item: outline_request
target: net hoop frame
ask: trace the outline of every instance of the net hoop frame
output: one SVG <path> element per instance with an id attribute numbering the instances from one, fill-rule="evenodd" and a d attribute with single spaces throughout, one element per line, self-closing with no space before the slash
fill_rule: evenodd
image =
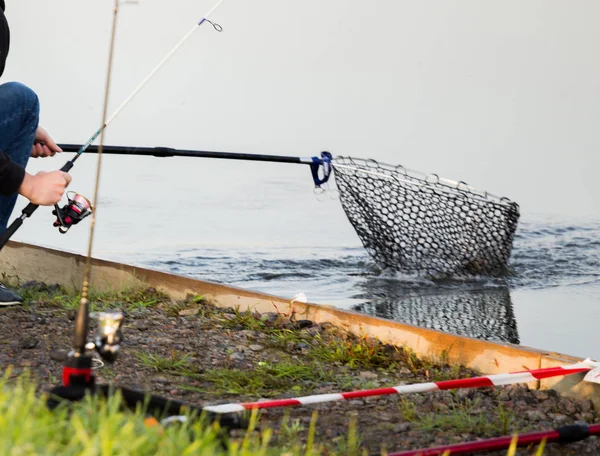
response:
<path id="1" fill-rule="evenodd" d="M 454 195 L 464 193 L 477 198 L 488 203 L 506 206 L 514 206 L 519 212 L 519 205 L 508 198 L 496 195 L 484 190 L 479 189 L 469 185 L 463 181 L 457 181 L 441 177 L 437 174 L 433 173 L 425 173 L 407 168 L 402 165 L 392 165 L 384 162 L 380 162 L 373 159 L 364 159 L 347 156 L 336 156 L 331 162 L 334 169 L 348 169 L 360 173 L 369 174 L 410 185 L 424 187 L 434 193 L 442 191 Z M 399 178 L 397 174 L 405 175 L 406 179 Z M 441 187 L 429 187 L 432 185 L 441 185 Z M 381 170 L 390 172 L 390 174 L 382 173 Z M 364 168 L 373 168 L 372 171 Z M 435 181 L 431 181 L 430 178 L 435 178 Z"/>

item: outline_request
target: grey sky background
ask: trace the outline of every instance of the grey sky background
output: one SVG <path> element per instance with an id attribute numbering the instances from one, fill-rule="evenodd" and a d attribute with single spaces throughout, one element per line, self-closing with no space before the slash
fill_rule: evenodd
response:
<path id="1" fill-rule="evenodd" d="M 306 156 L 329 150 L 334 154 L 370 158 L 462 181 L 519 202 L 523 215 L 548 214 L 570 221 L 599 216 L 600 70 L 598 58 L 600 4 L 596 1 L 448 1 L 354 0 L 254 1 L 226 0 L 211 18 L 225 29 L 218 34 L 207 24 L 201 27 L 107 130 L 107 144 L 175 147 Z M 3 81 L 20 80 L 37 90 L 42 102 L 42 123 L 59 142 L 84 143 L 100 125 L 113 4 L 111 0 L 80 1 L 8 0 L 7 13 L 12 29 L 12 49 Z M 126 192 L 140 204 L 150 198 L 164 212 L 168 202 L 187 192 L 202 212 L 237 204 L 236 217 L 278 192 L 275 182 L 268 192 L 260 179 L 280 178 L 279 185 L 297 185 L 310 205 L 314 200 L 308 171 L 237 163 L 143 160 L 106 157 L 101 189 L 108 207 Z M 111 113 L 215 2 L 142 0 L 136 5 L 122 5 L 120 9 L 110 108 Z M 73 188 L 91 194 L 96 155 L 83 158 L 73 171 Z M 67 160 L 59 158 L 31 161 L 30 170 L 57 169 Z M 343 219 L 338 203 L 328 203 L 321 215 L 333 210 L 338 221 Z M 263 217 L 282 217 L 284 202 Z M 26 239 L 38 230 L 33 222 L 20 235 Z M 296 222 L 289 209 L 287 224 Z M 130 228 L 136 221 L 123 220 Z"/>

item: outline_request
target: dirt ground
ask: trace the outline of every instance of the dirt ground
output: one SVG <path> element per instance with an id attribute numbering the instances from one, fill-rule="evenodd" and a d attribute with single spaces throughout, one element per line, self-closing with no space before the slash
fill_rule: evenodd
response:
<path id="1" fill-rule="evenodd" d="M 98 383 L 111 383 L 199 405 L 252 401 L 269 398 L 283 398 L 467 377 L 478 374 L 463 368 L 420 360 L 402 348 L 387 346 L 374 340 L 356 338 L 330 325 L 318 325 L 306 320 L 295 321 L 276 313 L 259 315 L 214 307 L 201 297 L 189 297 L 186 301 L 174 302 L 152 289 L 91 296 L 95 309 L 120 309 L 125 313 L 124 340 L 117 362 L 95 368 Z M 355 426 L 358 445 L 372 455 L 421 448 L 530 431 L 547 430 L 575 422 L 600 423 L 591 401 L 578 401 L 558 396 L 552 391 L 535 391 L 522 386 L 502 387 L 374 397 L 302 407 L 267 409 L 260 412 L 259 430 L 269 426 L 275 430 L 272 444 L 284 444 L 294 439 L 306 439 L 313 411 L 317 411 L 316 440 L 327 444 L 332 451 L 348 451 L 349 430 Z M 71 346 L 78 298 L 60 287 L 28 282 L 17 289 L 27 302 L 21 306 L 0 308 L 0 364 L 4 370 L 11 365 L 16 376 L 25 370 L 33 371 L 43 391 L 60 384 L 62 364 Z M 584 441 L 567 445 L 547 444 L 544 455 L 600 454 L 600 442 L 593 436 Z M 517 454 L 534 454 L 534 447 L 522 450 Z M 96 329 L 92 320 L 90 334 Z"/>

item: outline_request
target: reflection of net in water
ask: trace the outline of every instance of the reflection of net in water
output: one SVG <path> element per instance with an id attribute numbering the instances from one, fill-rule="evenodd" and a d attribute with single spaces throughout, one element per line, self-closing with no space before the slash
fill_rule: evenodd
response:
<path id="1" fill-rule="evenodd" d="M 436 275 L 496 275 L 504 272 L 511 253 L 513 239 L 519 217 L 519 206 L 505 198 L 500 198 L 472 188 L 465 184 L 441 179 L 434 175 L 424 176 L 414 172 L 369 160 L 338 157 L 332 162 L 343 208 L 365 248 L 381 268 L 405 272 L 417 272 Z"/>
<path id="2" fill-rule="evenodd" d="M 519 344 L 519 339 L 516 322 L 508 288 L 497 288 L 470 290 L 449 290 L 443 293 L 425 293 L 412 290 L 394 290 L 384 298 L 376 298 L 372 301 L 354 306 L 355 310 L 364 313 L 417 326 L 438 330 L 463 336 L 486 340 L 493 340 Z"/>

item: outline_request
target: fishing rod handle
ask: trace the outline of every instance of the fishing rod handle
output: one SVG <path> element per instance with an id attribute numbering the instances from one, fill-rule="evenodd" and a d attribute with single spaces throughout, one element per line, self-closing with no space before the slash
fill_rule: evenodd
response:
<path id="1" fill-rule="evenodd" d="M 71 161 L 68 161 L 60 170 L 60 171 L 67 172 L 71 170 L 74 165 L 75 164 Z"/>
<path id="2" fill-rule="evenodd" d="M 32 215 L 39 206 L 30 202 L 22 211 L 22 215 L 13 222 L 0 237 L 0 250 L 5 246 L 8 241 L 14 234 L 22 225 L 24 220 Z"/>
<path id="3" fill-rule="evenodd" d="M 8 241 L 23 223 L 23 216 L 16 219 L 6 230 L 0 237 L 0 250 L 5 246 Z M 32 212 L 36 209 L 33 207 Z M 28 206 L 26 209 L 30 207 Z"/>
<path id="4" fill-rule="evenodd" d="M 303 164 L 311 164 L 314 160 L 311 158 L 292 157 L 288 156 L 229 152 L 208 151 L 196 150 L 184 150 L 161 146 L 157 147 L 114 146 L 106 145 L 102 145 L 102 154 L 149 156 L 162 158 L 171 157 L 213 158 L 222 159 L 243 160 Z M 64 152 L 76 152 L 80 150 L 82 146 L 77 144 L 58 144 Z M 86 149 L 88 153 L 97 153 L 101 150 L 99 146 L 90 146 Z"/>
<path id="5" fill-rule="evenodd" d="M 29 203 L 22 211 L 22 215 L 18 218 L 4 231 L 0 237 L 0 250 L 5 246 L 8 241 L 14 234 L 22 225 L 25 219 L 31 216 L 40 205 Z M 68 172 L 72 168 L 74 164 L 72 161 L 68 161 L 59 171 Z"/>

